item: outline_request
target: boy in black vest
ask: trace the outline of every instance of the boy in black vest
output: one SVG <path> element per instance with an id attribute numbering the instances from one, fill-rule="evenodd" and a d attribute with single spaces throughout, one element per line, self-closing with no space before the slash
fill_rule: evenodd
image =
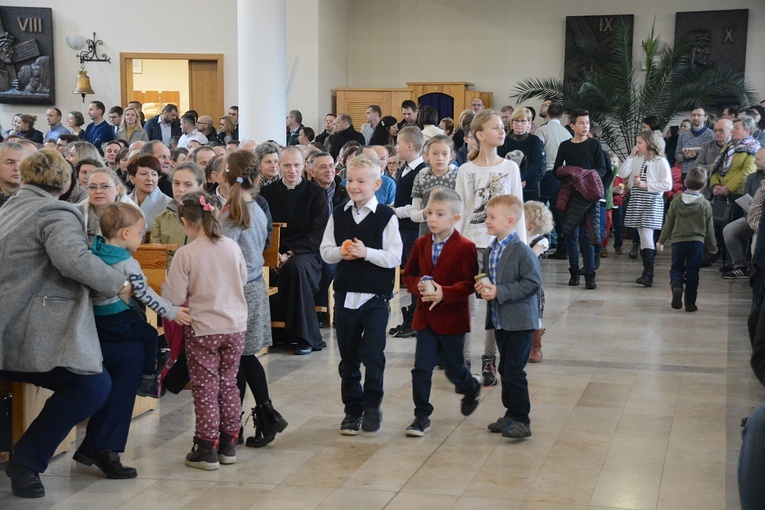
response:
<path id="1" fill-rule="evenodd" d="M 378 432 L 382 421 L 381 403 L 383 395 L 383 375 L 385 364 L 386 326 L 390 315 L 389 299 L 392 294 L 396 267 L 401 263 L 402 243 L 397 217 L 391 208 L 377 202 L 375 191 L 381 187 L 381 170 L 379 162 L 361 154 L 347 163 L 347 191 L 351 201 L 335 208 L 328 222 L 320 248 L 322 259 L 329 264 L 338 264 L 334 281 L 336 334 L 341 358 L 339 369 L 341 380 L 341 394 L 345 409 L 345 416 L 339 431 L 344 435 L 358 435 L 360 428 L 367 432 Z M 362 362 L 367 370 L 362 390 L 360 366 Z"/>
<path id="2" fill-rule="evenodd" d="M 400 168 L 396 182 L 396 192 L 394 204 L 395 215 L 399 218 L 399 229 L 403 243 L 402 268 L 406 266 L 410 254 L 416 240 L 419 236 L 419 224 L 413 222 L 410 218 L 412 203 L 412 193 L 414 181 L 419 171 L 427 166 L 421 154 L 424 143 L 424 137 L 422 131 L 415 125 L 402 128 L 397 137 L 396 151 L 400 160 L 404 161 L 404 165 Z M 416 335 L 411 324 L 418 298 L 412 294 L 411 301 L 411 306 L 402 309 L 403 321 L 401 325 L 392 329 L 389 333 L 399 338 L 412 337 Z"/>

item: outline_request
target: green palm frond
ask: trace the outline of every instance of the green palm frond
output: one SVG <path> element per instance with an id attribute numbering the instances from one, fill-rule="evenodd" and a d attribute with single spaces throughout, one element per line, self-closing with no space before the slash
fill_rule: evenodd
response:
<path id="1" fill-rule="evenodd" d="M 665 46 L 652 28 L 647 38 L 640 43 L 644 56 L 645 74 L 641 76 L 633 60 L 631 43 L 632 37 L 631 28 L 620 19 L 614 25 L 614 43 L 608 56 L 594 45 L 578 44 L 573 47 L 578 59 L 589 64 L 580 69 L 570 82 L 552 78 L 527 78 L 516 84 L 510 97 L 520 102 L 533 98 L 562 101 L 567 112 L 577 108 L 586 108 L 590 113 L 591 120 L 598 122 L 603 130 L 603 142 L 621 158 L 626 157 L 634 143 L 643 118 L 649 115 L 656 115 L 663 126 L 667 125 L 678 112 L 691 109 L 700 104 L 711 105 L 735 101 L 742 105 L 755 102 L 754 92 L 741 73 L 718 66 L 693 67 L 691 57 L 693 46 L 693 37 L 683 38 L 671 46 Z"/>

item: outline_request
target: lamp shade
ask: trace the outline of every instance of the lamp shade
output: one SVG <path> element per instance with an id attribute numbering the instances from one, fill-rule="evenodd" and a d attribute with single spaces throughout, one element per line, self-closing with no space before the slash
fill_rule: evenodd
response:
<path id="1" fill-rule="evenodd" d="M 75 88 L 72 93 L 85 95 L 86 94 L 95 94 L 94 90 L 93 90 L 91 85 L 90 80 L 85 70 L 79 70 Z"/>
<path id="2" fill-rule="evenodd" d="M 67 36 L 66 40 L 67 44 L 71 49 L 76 51 L 80 50 L 84 48 L 86 44 L 86 39 L 84 36 L 77 34 L 74 34 Z"/>

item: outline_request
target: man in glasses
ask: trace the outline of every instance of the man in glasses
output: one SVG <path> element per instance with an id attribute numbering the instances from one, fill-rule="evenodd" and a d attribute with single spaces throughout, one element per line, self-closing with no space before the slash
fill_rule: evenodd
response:
<path id="1" fill-rule="evenodd" d="M 115 137 L 120 125 L 122 120 L 123 110 L 120 106 L 113 106 L 109 111 L 107 117 L 108 121 L 112 126 L 112 130 Z"/>
<path id="2" fill-rule="evenodd" d="M 210 141 L 217 139 L 217 133 L 214 127 L 212 117 L 205 115 L 201 115 L 198 119 L 196 125 L 196 129 L 206 137 Z"/>

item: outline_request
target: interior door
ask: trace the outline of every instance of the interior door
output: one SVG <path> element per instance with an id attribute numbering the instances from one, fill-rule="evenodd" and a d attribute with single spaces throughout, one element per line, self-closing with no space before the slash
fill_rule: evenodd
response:
<path id="1" fill-rule="evenodd" d="M 214 60 L 189 60 L 189 101 L 192 108 L 197 111 L 199 115 L 210 115 L 213 119 L 216 129 L 218 120 L 224 113 L 222 84 L 219 83 L 221 75 L 218 68 L 218 62 Z"/>

